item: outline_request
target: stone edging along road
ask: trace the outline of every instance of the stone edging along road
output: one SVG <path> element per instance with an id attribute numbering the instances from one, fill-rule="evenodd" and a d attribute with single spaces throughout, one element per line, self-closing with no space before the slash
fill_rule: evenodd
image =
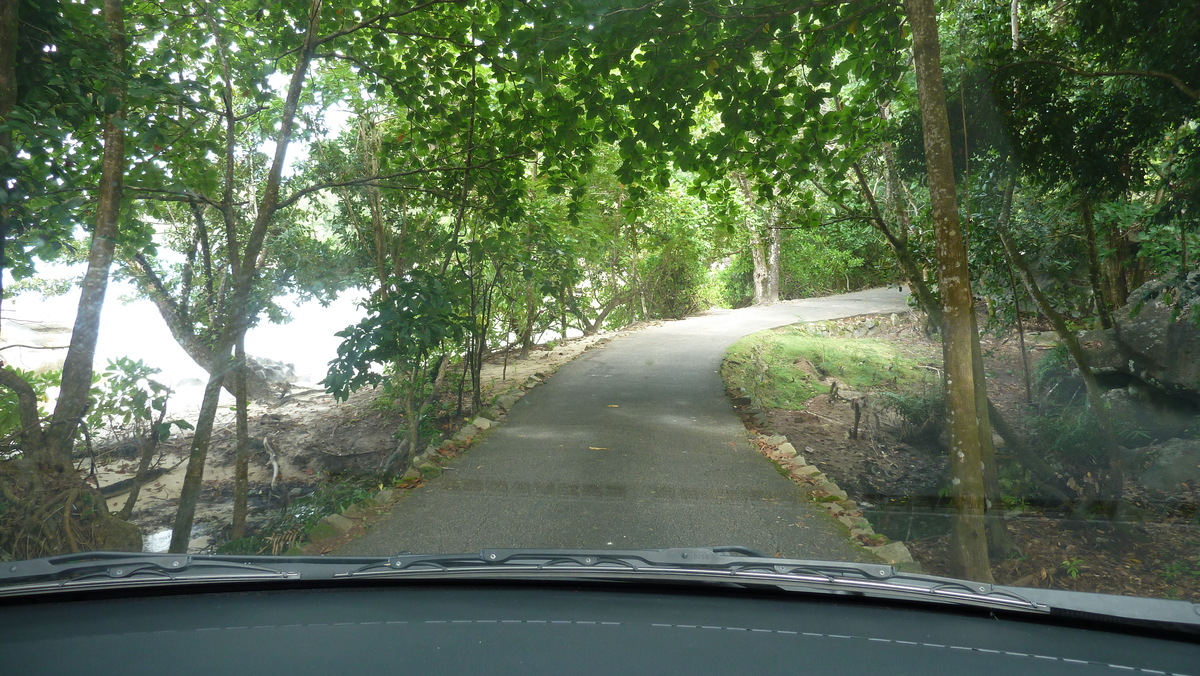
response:
<path id="1" fill-rule="evenodd" d="M 891 289 L 788 302 L 770 306 L 712 313 L 631 332 L 562 366 L 550 380 L 531 379 L 523 397 L 498 398 L 499 407 L 509 406 L 503 425 L 493 427 L 491 418 L 482 418 L 455 435 L 460 446 L 482 427 L 492 427 L 467 455 L 446 460 L 438 452 L 424 454 L 418 467 L 423 476 L 447 472 L 436 481 L 404 492 L 392 511 L 362 536 L 335 549 L 342 555 L 390 555 L 399 552 L 470 552 L 485 548 L 650 548 L 692 546 L 740 545 L 789 558 L 905 562 L 907 551 L 895 543 L 866 550 L 847 537 L 847 529 L 868 542 L 875 537 L 846 495 L 830 482 L 819 482 L 823 503 L 814 503 L 793 482 L 793 476 L 812 486 L 812 477 L 824 478 L 780 438 L 769 436 L 752 444 L 728 397 L 718 371 L 726 348 L 743 335 L 792 323 L 907 310 L 904 293 Z M 787 478 L 754 450 L 756 446 L 787 470 Z"/>

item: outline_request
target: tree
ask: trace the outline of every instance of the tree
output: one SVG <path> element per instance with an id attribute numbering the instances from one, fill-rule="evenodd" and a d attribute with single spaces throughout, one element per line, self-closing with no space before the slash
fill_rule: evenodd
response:
<path id="1" fill-rule="evenodd" d="M 301 16 L 305 27 L 282 109 L 274 157 L 263 185 L 252 228 L 244 244 L 238 265 L 233 271 L 229 301 L 225 309 L 226 316 L 215 352 L 216 361 L 203 395 L 202 405 L 192 442 L 170 546 L 170 552 L 184 553 L 188 545 L 220 392 L 226 374 L 237 366 L 232 355 L 234 346 L 242 341 L 247 327 L 249 302 L 255 275 L 268 229 L 280 207 L 280 183 L 309 66 L 321 39 L 318 33 L 321 13 L 321 0 L 312 0 L 307 12 Z M 231 257 L 237 258 L 237 249 L 231 246 Z M 245 402 L 243 397 L 238 407 L 244 410 Z"/>
<path id="2" fill-rule="evenodd" d="M 938 274 L 943 320 L 943 351 L 949 439 L 956 511 L 954 525 L 956 562 L 959 574 L 968 579 L 990 582 L 992 577 L 988 556 L 985 522 L 984 445 L 991 443 L 987 407 L 979 404 L 986 399 L 981 370 L 977 373 L 975 354 L 979 351 L 966 251 L 960 229 L 940 55 L 936 14 L 932 0 L 906 0 L 905 6 L 913 36 L 913 53 L 923 125 L 931 204 L 938 242 Z"/>
<path id="3" fill-rule="evenodd" d="M 340 400 L 344 400 L 354 391 L 368 384 L 375 385 L 384 381 L 385 375 L 374 369 L 381 366 L 391 370 L 393 389 L 398 392 L 406 425 L 406 436 L 394 457 L 387 462 L 388 469 L 407 468 L 409 459 L 421 450 L 422 425 L 445 371 L 449 348 L 461 340 L 468 319 L 462 312 L 461 289 L 445 282 L 435 273 L 424 270 L 411 270 L 402 277 L 391 281 L 382 295 L 371 302 L 368 316 L 358 324 L 338 333 L 344 340 L 323 384 Z"/>
<path id="4" fill-rule="evenodd" d="M 125 147 L 126 85 L 123 72 L 127 41 L 122 0 L 105 0 L 103 11 L 103 34 L 113 69 L 106 78 L 104 115 L 102 119 L 103 149 L 91 241 L 72 338 L 64 364 L 60 392 L 52 415 L 46 423 L 41 422 L 31 386 L 10 367 L 0 367 L 0 384 L 17 393 L 22 428 L 18 477 L 4 477 L 4 496 L 9 503 L 23 506 L 7 517 L 19 521 L 4 528 L 5 549 L 22 556 L 78 550 L 82 547 L 140 550 L 141 538 L 136 528 L 109 515 L 103 499 L 76 475 L 71 459 L 71 449 L 89 403 L 95 349 L 98 336 L 100 312 L 104 302 L 117 237 L 126 164 Z M 24 517 L 36 522 L 55 512 L 62 514 L 61 527 L 43 525 L 39 533 L 28 523 L 18 523 Z"/>

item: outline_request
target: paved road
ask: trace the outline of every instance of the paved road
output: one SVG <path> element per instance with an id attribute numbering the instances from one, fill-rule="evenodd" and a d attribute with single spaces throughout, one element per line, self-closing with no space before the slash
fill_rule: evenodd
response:
<path id="1" fill-rule="evenodd" d="M 636 331 L 565 364 L 544 384 L 530 391 L 507 415 L 507 421 L 466 454 L 452 462 L 444 475 L 413 491 L 372 531 L 341 549 L 341 554 L 388 555 L 400 552 L 474 552 L 486 547 L 628 548 L 724 545 L 742 545 L 793 558 L 859 560 L 864 556 L 825 513 L 812 505 L 794 484 L 754 450 L 723 389 L 718 370 L 725 349 L 743 335 L 779 325 L 903 309 L 907 295 L 891 288 L 789 302 L 766 307 L 717 312 Z"/>

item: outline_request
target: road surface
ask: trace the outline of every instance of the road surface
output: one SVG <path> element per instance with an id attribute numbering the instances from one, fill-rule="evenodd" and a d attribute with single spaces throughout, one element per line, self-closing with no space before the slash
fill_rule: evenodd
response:
<path id="1" fill-rule="evenodd" d="M 751 446 L 750 437 L 733 410 L 718 373 L 725 349 L 743 335 L 787 324 L 906 309 L 907 294 L 893 289 L 876 290 L 737 310 L 721 310 L 632 332 L 563 365 L 546 383 L 530 391 L 508 413 L 504 422 L 464 455 L 450 462 L 445 474 L 410 492 L 373 530 L 338 551 L 348 555 L 475 552 L 486 547 L 583 548 L 649 548 L 691 546 L 740 545 L 792 558 L 866 560 L 866 554 L 850 542 L 842 528 Z"/>

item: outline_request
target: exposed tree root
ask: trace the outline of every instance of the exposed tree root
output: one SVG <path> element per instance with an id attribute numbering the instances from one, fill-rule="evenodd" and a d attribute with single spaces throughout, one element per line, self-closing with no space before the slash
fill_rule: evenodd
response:
<path id="1" fill-rule="evenodd" d="M 42 472 L 38 483 L 12 461 L 2 461 L 0 466 L 0 556 L 13 561 L 83 551 L 140 551 L 142 543 L 140 529 L 111 515 L 98 491 L 75 476 Z"/>

